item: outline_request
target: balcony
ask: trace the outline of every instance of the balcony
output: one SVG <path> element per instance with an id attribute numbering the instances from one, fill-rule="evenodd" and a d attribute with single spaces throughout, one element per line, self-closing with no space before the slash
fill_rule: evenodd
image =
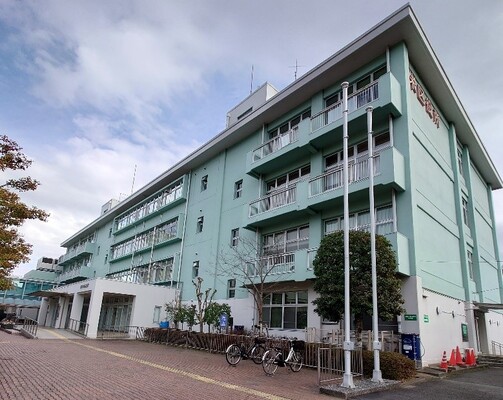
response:
<path id="1" fill-rule="evenodd" d="M 365 130 L 366 126 L 366 119 L 363 117 L 366 113 L 366 108 L 371 105 L 374 110 L 373 117 L 375 124 L 387 120 L 389 113 L 396 117 L 401 115 L 401 98 L 400 85 L 396 78 L 389 72 L 380 77 L 378 81 L 372 83 L 353 94 L 348 97 L 348 122 L 354 126 L 354 129 L 361 130 Z M 342 128 L 343 122 L 343 106 L 342 102 L 338 102 L 312 116 L 311 120 L 311 124 L 309 144 L 318 149 L 330 144 L 333 142 L 333 135 L 325 135 L 337 128 Z"/>
<path id="2" fill-rule="evenodd" d="M 400 192 L 405 190 L 405 163 L 404 158 L 396 148 L 392 147 L 388 147 L 379 151 L 374 157 L 374 189 L 377 193 L 381 190 L 386 190 L 391 187 Z M 314 210 L 320 210 L 326 207 L 328 204 L 343 196 L 343 167 L 341 166 L 309 180 L 309 190 L 307 206 Z M 368 165 L 368 156 L 363 156 L 350 162 L 348 166 L 349 194 L 368 189 L 368 180 L 369 176 Z"/>
<path id="3" fill-rule="evenodd" d="M 94 277 L 94 269 L 87 265 L 85 266 L 81 266 L 68 271 L 64 272 L 57 277 L 57 282 L 61 284 L 65 284 L 82 280 L 88 279 Z"/>
<path id="4" fill-rule="evenodd" d="M 247 274 L 249 278 L 256 282 L 268 282 L 292 280 L 301 281 L 312 278 L 314 276 L 308 265 L 309 261 L 309 255 L 310 250 L 303 249 L 293 252 L 283 253 L 265 256 L 248 263 L 247 269 Z"/>
<path id="5" fill-rule="evenodd" d="M 303 120 L 293 129 L 261 145 L 247 154 L 246 171 L 249 175 L 256 176 L 280 169 L 292 164 L 316 151 L 328 145 L 332 144 L 334 140 L 333 136 L 326 133 L 333 133 L 334 129 L 341 128 L 343 123 L 342 102 L 338 102 L 314 115 L 309 119 Z M 374 109 L 374 120 L 376 124 L 387 120 L 390 113 L 396 117 L 401 115 L 401 87 L 399 81 L 389 72 L 377 80 L 348 97 L 348 121 L 352 124 L 351 129 L 366 130 L 365 121 L 366 107 L 371 105 Z"/>
<path id="6" fill-rule="evenodd" d="M 69 249 L 67 253 L 60 257 L 58 263 L 59 266 L 66 266 L 78 260 L 87 256 L 92 255 L 95 249 L 95 242 L 87 242 L 85 243 L 81 244 L 80 243 L 78 247 Z"/>
<path id="7" fill-rule="evenodd" d="M 310 120 L 306 119 L 301 121 L 298 125 L 286 132 L 266 142 L 247 154 L 246 165 L 246 172 L 254 177 L 272 170 L 280 169 L 303 157 L 307 157 L 310 155 L 308 144 L 310 128 Z"/>
<path id="8" fill-rule="evenodd" d="M 274 222 L 280 222 L 292 217 L 292 214 L 308 213 L 307 206 L 308 180 L 306 179 L 297 182 L 296 184 L 270 193 L 250 203 L 246 217 L 248 227 L 259 227 L 274 220 Z"/>

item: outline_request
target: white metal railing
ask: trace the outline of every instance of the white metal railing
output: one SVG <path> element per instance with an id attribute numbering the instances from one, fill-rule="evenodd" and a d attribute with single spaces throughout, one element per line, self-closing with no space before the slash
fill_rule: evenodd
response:
<path id="1" fill-rule="evenodd" d="M 323 174 L 309 180 L 309 197 L 311 197 L 333 190 L 343 187 L 343 166 L 341 165 Z M 368 169 L 368 156 L 365 155 L 355 160 L 349 161 L 348 166 L 348 183 L 353 183 L 369 178 Z M 380 173 L 380 155 L 376 154 L 374 157 L 374 176 L 379 175 Z"/>
<path id="2" fill-rule="evenodd" d="M 378 87 L 378 81 L 375 81 L 348 97 L 348 113 L 356 110 L 379 98 Z M 341 100 L 311 117 L 311 133 L 335 121 L 342 118 L 343 109 Z"/>
<path id="3" fill-rule="evenodd" d="M 289 144 L 298 141 L 298 125 L 288 131 L 280 135 L 275 137 L 254 150 L 252 154 L 252 163 L 257 161 L 267 156 L 268 155 L 278 151 L 283 148 Z"/>
<path id="4" fill-rule="evenodd" d="M 268 255 L 248 264 L 248 270 L 247 272 L 250 277 L 261 277 L 265 278 L 265 276 L 282 274 L 295 272 L 295 253 L 282 253 L 284 254 Z"/>
<path id="5" fill-rule="evenodd" d="M 293 203 L 296 201 L 296 186 L 292 186 L 290 187 L 284 188 L 271 193 L 261 198 L 250 203 L 249 210 L 249 217 L 250 217 Z"/>
<path id="6" fill-rule="evenodd" d="M 492 351 L 491 350 L 491 355 L 503 355 L 503 344 L 493 340 L 491 343 Z"/>
<path id="7" fill-rule="evenodd" d="M 85 322 L 73 319 L 69 319 L 68 327 L 66 329 L 75 333 L 85 336 L 87 336 L 88 332 L 89 324 Z"/>

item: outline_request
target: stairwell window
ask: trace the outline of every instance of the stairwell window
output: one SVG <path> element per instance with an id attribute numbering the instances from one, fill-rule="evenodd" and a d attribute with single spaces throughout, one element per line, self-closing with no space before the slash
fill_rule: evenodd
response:
<path id="1" fill-rule="evenodd" d="M 227 288 L 228 286 L 227 294 L 227 298 L 235 298 L 236 280 L 237 279 L 230 279 L 229 278 Z"/>
<path id="2" fill-rule="evenodd" d="M 206 175 L 201 178 L 201 191 L 205 191 L 207 189 L 208 185 L 208 175 Z"/>
<path id="3" fill-rule="evenodd" d="M 193 262 L 192 271 L 192 277 L 193 279 L 199 276 L 199 261 L 195 261 Z"/>
<path id="4" fill-rule="evenodd" d="M 467 259 L 469 276 L 471 280 L 474 280 L 473 261 L 473 256 L 472 252 L 468 250 L 467 253 Z"/>
<path id="5" fill-rule="evenodd" d="M 244 180 L 240 180 L 236 182 L 235 181 L 234 190 L 234 198 L 238 198 L 242 197 L 243 181 Z"/>
<path id="6" fill-rule="evenodd" d="M 196 233 L 201 233 L 203 231 L 204 221 L 204 217 L 202 216 L 197 219 Z"/>
<path id="7" fill-rule="evenodd" d="M 469 226 L 469 220 L 468 207 L 468 203 L 467 199 L 463 198 L 462 199 L 462 205 L 463 221 L 466 226 Z"/>
<path id="8" fill-rule="evenodd" d="M 239 228 L 237 228 L 231 230 L 231 246 L 234 247 L 238 245 L 239 241 Z"/>

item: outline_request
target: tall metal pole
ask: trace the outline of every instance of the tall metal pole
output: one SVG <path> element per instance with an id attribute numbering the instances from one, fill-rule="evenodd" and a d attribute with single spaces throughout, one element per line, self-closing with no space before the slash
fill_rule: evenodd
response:
<path id="1" fill-rule="evenodd" d="M 348 91 L 348 82 L 342 83 L 343 95 L 343 177 L 344 199 L 344 264 L 345 286 L 345 301 L 344 320 L 345 336 L 343 348 L 344 348 L 345 370 L 343 377 L 342 387 L 350 388 L 354 388 L 353 377 L 351 371 L 351 351 L 355 349 L 350 337 L 350 274 L 349 245 L 349 212 L 348 189 L 348 103 L 347 99 Z"/>
<path id="2" fill-rule="evenodd" d="M 374 359 L 373 382 L 383 382 L 382 375 L 380 368 L 380 357 L 381 343 L 379 342 L 378 331 L 378 316 L 377 293 L 376 248 L 376 231 L 374 197 L 374 168 L 373 143 L 372 120 L 372 116 L 373 108 L 369 106 L 366 110 L 367 112 L 368 140 L 368 158 L 369 188 L 370 218 L 371 254 L 372 289 L 373 315 L 373 341 Z"/>

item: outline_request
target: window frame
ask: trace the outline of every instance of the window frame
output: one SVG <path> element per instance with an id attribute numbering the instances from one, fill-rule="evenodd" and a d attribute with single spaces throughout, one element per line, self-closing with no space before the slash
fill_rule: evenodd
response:
<path id="1" fill-rule="evenodd" d="M 243 179 L 236 181 L 234 185 L 234 199 L 240 198 L 242 197 L 243 185 Z"/>
<path id="2" fill-rule="evenodd" d="M 204 216 L 201 216 L 197 218 L 196 229 L 196 233 L 202 233 L 204 228 Z"/>
<path id="3" fill-rule="evenodd" d="M 207 190 L 208 186 L 208 175 L 206 175 L 201 178 L 201 192 Z"/>
<path id="4" fill-rule="evenodd" d="M 272 329 L 293 330 L 301 330 L 307 327 L 309 299 L 307 290 L 301 290 L 293 291 L 288 291 L 264 293 L 262 306 L 263 308 L 263 319 Z M 288 301 L 288 295 L 295 294 L 295 302 Z M 281 323 L 279 327 L 278 320 L 280 316 Z M 293 316 L 293 321 L 287 319 Z"/>
<path id="5" fill-rule="evenodd" d="M 239 241 L 239 228 L 233 228 L 235 229 L 231 229 L 231 239 L 230 243 L 231 247 L 235 247 L 238 245 Z"/>

